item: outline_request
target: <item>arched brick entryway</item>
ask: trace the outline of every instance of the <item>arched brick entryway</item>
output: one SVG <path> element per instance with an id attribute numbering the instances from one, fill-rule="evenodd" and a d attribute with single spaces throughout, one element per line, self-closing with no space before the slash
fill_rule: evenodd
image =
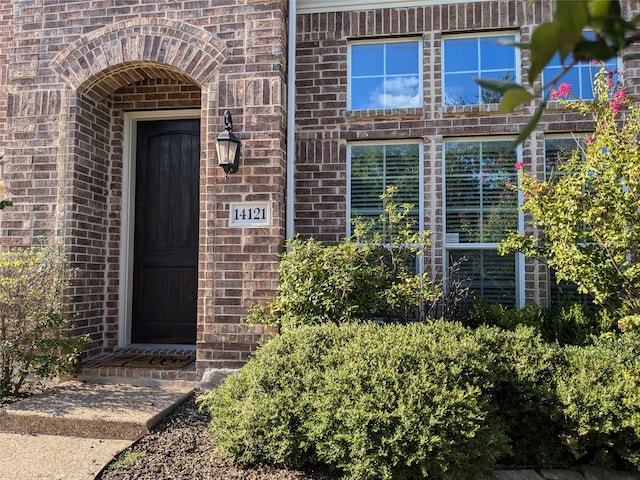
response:
<path id="1" fill-rule="evenodd" d="M 79 272 L 74 287 L 76 291 L 75 311 L 82 317 L 81 330 L 93 336 L 92 350 L 107 351 L 131 343 L 133 236 L 135 157 L 131 147 L 135 144 L 136 122 L 185 118 L 196 118 L 202 122 L 201 132 L 207 133 L 211 91 L 215 89 L 216 69 L 228 53 L 220 41 L 205 31 L 180 22 L 163 19 L 140 19 L 107 26 L 76 41 L 54 59 L 52 66 L 72 89 L 66 92 L 69 104 L 67 157 L 65 164 L 66 191 L 65 202 L 69 207 L 62 219 L 65 240 L 70 257 Z M 211 174 L 206 160 L 210 152 L 200 151 L 201 177 L 204 189 Z M 205 203 L 200 224 L 205 228 L 213 212 L 207 212 Z M 210 144 L 205 133 L 201 145 Z M 204 239 L 211 235 L 204 231 L 199 236 Z M 197 287 L 192 296 L 197 297 Z"/>

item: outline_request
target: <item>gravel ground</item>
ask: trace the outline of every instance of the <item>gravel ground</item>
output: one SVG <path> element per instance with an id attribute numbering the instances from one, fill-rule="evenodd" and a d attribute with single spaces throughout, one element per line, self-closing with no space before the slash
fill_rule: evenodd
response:
<path id="1" fill-rule="evenodd" d="M 267 467 L 245 469 L 226 462 L 217 454 L 206 433 L 209 418 L 207 414 L 198 411 L 193 395 L 149 433 L 120 455 L 97 476 L 95 480 L 179 480 L 183 479 L 214 480 L 333 480 L 338 478 L 322 472 L 305 472 Z"/>

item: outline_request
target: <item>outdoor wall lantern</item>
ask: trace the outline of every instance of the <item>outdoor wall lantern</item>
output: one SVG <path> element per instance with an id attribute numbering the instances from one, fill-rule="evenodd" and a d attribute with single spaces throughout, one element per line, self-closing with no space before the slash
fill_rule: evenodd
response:
<path id="1" fill-rule="evenodd" d="M 224 114 L 224 118 L 225 132 L 218 135 L 217 140 L 218 165 L 224 169 L 225 177 L 230 173 L 236 173 L 239 167 L 240 147 L 241 141 L 233 134 L 233 127 L 231 115 L 229 111 L 225 109 Z"/>

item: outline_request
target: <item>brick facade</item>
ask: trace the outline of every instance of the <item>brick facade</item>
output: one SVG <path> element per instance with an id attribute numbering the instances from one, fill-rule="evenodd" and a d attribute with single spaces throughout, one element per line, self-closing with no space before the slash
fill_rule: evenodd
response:
<path id="1" fill-rule="evenodd" d="M 527 41 L 534 25 L 550 18 L 551 0 L 530 3 L 519 0 L 494 0 L 463 2 L 426 2 L 421 6 L 297 14 L 295 98 L 287 99 L 287 62 L 288 4 L 287 0 L 179 0 L 168 2 L 101 0 L 0 0 L 0 138 L 7 163 L 3 169 L 4 182 L 15 205 L 0 214 L 0 239 L 3 246 L 30 245 L 41 235 L 64 247 L 77 274 L 73 285 L 74 311 L 78 319 L 77 332 L 90 334 L 89 357 L 127 345 L 126 261 L 131 232 L 126 208 L 130 208 L 131 137 L 127 127 L 143 112 L 189 112 L 198 111 L 201 124 L 200 191 L 197 314 L 197 368 L 200 375 L 208 368 L 241 365 L 270 332 L 244 322 L 247 307 L 267 302 L 276 293 L 278 261 L 285 239 L 288 105 L 295 105 L 295 179 L 293 231 L 333 242 L 346 235 L 347 143 L 360 140 L 417 139 L 424 145 L 425 227 L 433 232 L 433 249 L 427 265 L 434 272 L 441 272 L 443 263 L 442 165 L 443 139 L 477 135 L 514 136 L 528 120 L 535 105 L 507 116 L 494 106 L 442 107 L 442 35 L 459 32 L 510 31 Z M 410 109 L 347 111 L 347 58 L 350 39 L 420 38 L 423 49 L 423 107 Z M 551 108 L 523 149 L 525 162 L 542 175 L 539 159 L 545 133 L 590 130 L 587 120 L 558 108 Z M 225 178 L 217 164 L 216 137 L 223 130 L 222 115 L 226 109 L 233 115 L 235 134 L 243 141 L 240 171 Z M 229 225 L 230 202 L 268 201 L 272 216 L 269 227 L 234 227 Z M 546 270 L 534 264 L 526 265 L 526 300 L 546 302 Z M 624 57 L 624 69 L 633 95 L 640 95 L 640 66 L 635 48 Z M 523 54 L 521 68 L 526 75 L 528 58 Z"/>
<path id="2" fill-rule="evenodd" d="M 121 259 L 128 239 L 123 237 L 123 206 L 126 176 L 126 118 L 129 112 L 199 109 L 201 122 L 200 215 L 199 235 L 197 368 L 200 373 L 210 367 L 241 365 L 266 335 L 261 327 L 248 327 L 243 321 L 246 307 L 273 295 L 277 285 L 278 256 L 284 243 L 286 86 L 285 70 L 287 1 L 278 0 L 146 2 L 26 0 L 0 3 L 0 77 L 5 93 L 0 99 L 0 134 L 7 160 L 3 177 L 15 205 L 0 215 L 0 231 L 3 245 L 29 245 L 40 235 L 63 245 L 77 274 L 73 284 L 74 311 L 78 319 L 77 333 L 88 333 L 93 341 L 87 348 L 88 357 L 122 346 Z M 222 113 L 228 109 L 233 115 L 235 133 L 243 142 L 240 172 L 225 179 L 217 163 L 214 138 L 223 130 Z M 272 211 L 271 226 L 258 228 L 229 228 L 229 202 L 267 201 Z"/>

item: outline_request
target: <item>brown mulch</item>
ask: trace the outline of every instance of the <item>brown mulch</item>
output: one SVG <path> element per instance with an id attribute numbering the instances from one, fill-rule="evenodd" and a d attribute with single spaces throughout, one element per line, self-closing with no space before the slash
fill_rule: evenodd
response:
<path id="1" fill-rule="evenodd" d="M 42 382 L 33 382 L 27 381 L 22 387 L 17 395 L 0 396 L 0 407 L 16 402 L 29 397 L 35 394 L 41 393 L 50 388 L 46 383 Z"/>
<path id="2" fill-rule="evenodd" d="M 306 472 L 269 467 L 241 468 L 222 459 L 217 453 L 205 431 L 210 417 L 204 412 L 199 412 L 193 395 L 148 434 L 123 453 L 110 464 L 97 476 L 95 480 L 195 480 L 333 480 L 338 477 L 321 472 Z M 128 466 L 127 459 L 132 460 Z"/>

